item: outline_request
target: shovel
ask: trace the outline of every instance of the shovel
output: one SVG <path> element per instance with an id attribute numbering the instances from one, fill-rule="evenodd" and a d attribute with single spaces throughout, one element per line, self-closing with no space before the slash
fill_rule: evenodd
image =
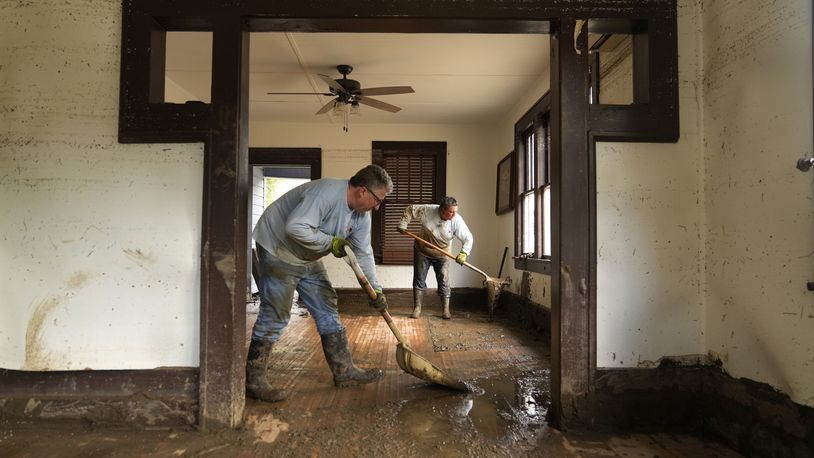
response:
<path id="1" fill-rule="evenodd" d="M 405 341 L 403 336 L 395 325 L 388 311 L 385 309 L 380 311 L 381 314 L 398 341 L 396 352 L 396 359 L 399 366 L 402 370 L 416 377 L 426 381 L 458 390 L 465 391 L 470 391 L 469 387 L 461 381 L 448 376 L 430 362 L 413 351 Z M 376 299 L 377 295 L 358 264 L 355 255 L 349 248 L 345 247 L 346 255 L 344 259 L 353 270 L 359 283 L 371 299 Z"/>
<path id="2" fill-rule="evenodd" d="M 484 285 L 486 286 L 488 294 L 488 306 L 491 317 L 497 304 L 498 298 L 503 288 L 511 283 L 511 279 L 507 278 L 503 280 L 499 278 L 491 277 L 478 268 L 467 262 L 464 262 L 463 265 L 475 271 L 484 277 Z M 413 238 L 438 251 L 451 259 L 455 260 L 457 258 L 443 249 L 411 232 L 404 230 L 403 233 Z"/>

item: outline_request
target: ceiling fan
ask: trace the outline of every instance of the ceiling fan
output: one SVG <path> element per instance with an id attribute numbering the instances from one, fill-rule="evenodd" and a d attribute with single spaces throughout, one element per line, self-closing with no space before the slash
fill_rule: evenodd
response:
<path id="1" fill-rule="evenodd" d="M 416 92 L 409 86 L 401 86 L 362 88 L 358 81 L 346 77 L 354 68 L 349 65 L 337 65 L 337 70 L 342 75 L 342 79 L 333 79 L 327 75 L 317 74 L 318 77 L 328 84 L 330 92 L 322 93 L 291 93 L 269 92 L 268 95 L 321 95 L 335 97 L 316 112 L 317 116 L 339 108 L 347 114 L 351 109 L 358 109 L 360 104 L 394 113 L 398 112 L 402 108 L 368 97 L 371 96 L 403 94 Z"/>

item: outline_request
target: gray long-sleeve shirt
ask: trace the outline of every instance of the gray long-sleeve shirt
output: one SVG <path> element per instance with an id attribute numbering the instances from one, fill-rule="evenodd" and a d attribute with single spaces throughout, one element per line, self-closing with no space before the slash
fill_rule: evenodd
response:
<path id="1" fill-rule="evenodd" d="M 374 289 L 381 289 L 376 274 L 371 242 L 371 212 L 359 213 L 349 208 L 346 197 L 348 180 L 320 179 L 298 186 L 285 194 L 269 206 L 263 213 L 253 231 L 254 240 L 270 253 L 285 262 L 297 265 L 302 265 L 317 261 L 331 252 L 331 243 L 333 236 L 344 238 L 349 242 L 359 262 L 360 266 Z"/>
<path id="2" fill-rule="evenodd" d="M 414 204 L 406 207 L 399 225 L 405 229 L 413 218 L 419 220 L 422 228 L 421 233 L 422 238 L 449 252 L 453 236 L 459 239 L 462 243 L 461 251 L 468 254 L 472 251 L 474 240 L 472 234 L 461 216 L 457 214 L 449 220 L 442 220 L 439 211 L 440 206 L 436 204 Z M 415 246 L 420 252 L 429 257 L 439 257 L 439 253 L 435 250 L 416 240 Z"/>

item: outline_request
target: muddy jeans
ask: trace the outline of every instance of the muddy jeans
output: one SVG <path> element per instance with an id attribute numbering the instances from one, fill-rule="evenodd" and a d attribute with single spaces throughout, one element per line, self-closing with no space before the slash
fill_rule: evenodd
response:
<path id="1" fill-rule="evenodd" d="M 449 274 L 449 263 L 447 257 L 437 258 L 427 257 L 414 248 L 414 262 L 413 289 L 426 290 L 426 278 L 431 265 L 435 273 L 438 286 L 437 292 L 439 297 L 446 298 L 450 297 Z"/>
<path id="2" fill-rule="evenodd" d="M 339 318 L 337 294 L 331 285 L 322 262 L 318 261 L 302 266 L 285 263 L 265 250 L 258 243 L 257 250 L 260 266 L 260 282 L 258 286 L 260 294 L 260 302 L 259 315 L 252 331 L 252 339 L 276 342 L 289 321 L 293 302 L 294 291 L 296 290 L 316 323 L 319 335 L 332 334 L 344 329 Z"/>

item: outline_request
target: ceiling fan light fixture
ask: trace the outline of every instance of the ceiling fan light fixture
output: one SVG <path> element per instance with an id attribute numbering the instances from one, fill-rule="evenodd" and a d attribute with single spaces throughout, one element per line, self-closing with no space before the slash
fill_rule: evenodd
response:
<path id="1" fill-rule="evenodd" d="M 344 114 L 346 105 L 343 101 L 339 100 L 336 100 L 332 109 L 332 115 L 337 116 L 341 116 Z"/>
<path id="2" fill-rule="evenodd" d="M 363 88 L 358 81 L 346 77 L 354 68 L 348 65 L 337 65 L 337 69 L 343 78 L 334 79 L 327 75 L 316 74 L 322 81 L 328 85 L 328 92 L 322 93 L 271 93 L 267 94 L 315 95 L 335 97 L 336 98 L 324 104 L 315 114 L 319 115 L 328 114 L 332 119 L 341 115 L 343 122 L 343 131 L 348 132 L 348 121 L 350 116 L 356 116 L 361 115 L 360 104 L 392 113 L 398 112 L 402 108 L 368 97 L 372 95 L 384 95 L 407 94 L 416 92 L 409 86 L 398 86 Z"/>

